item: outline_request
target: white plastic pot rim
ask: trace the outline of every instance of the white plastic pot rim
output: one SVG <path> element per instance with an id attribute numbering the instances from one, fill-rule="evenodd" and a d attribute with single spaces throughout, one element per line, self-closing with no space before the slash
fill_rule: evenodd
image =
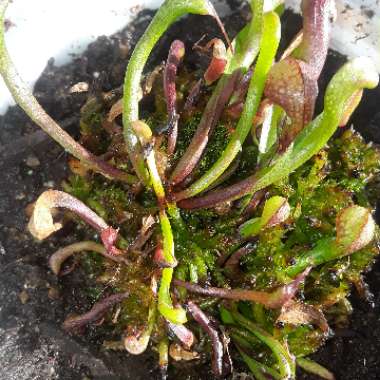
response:
<path id="1" fill-rule="evenodd" d="M 43 71 L 49 58 L 53 57 L 57 66 L 66 63 L 75 55 L 79 54 L 100 35 L 110 35 L 124 27 L 138 11 L 144 8 L 156 9 L 164 0 L 112 0 L 93 2 L 86 0 L 68 0 L 62 1 L 40 0 L 13 0 L 8 9 L 6 17 L 12 24 L 6 34 L 7 47 L 14 62 L 24 80 L 32 86 Z M 369 56 L 374 60 L 380 73 L 380 7 L 375 3 L 379 0 L 336 0 L 338 13 L 338 17 L 333 30 L 331 44 L 332 48 L 346 55 L 350 58 L 361 55 Z M 4 114 L 8 106 L 14 104 L 11 96 L 0 78 L 0 114 Z M 214 0 L 214 4 L 222 15 L 230 10 L 223 1 Z M 299 13 L 300 0 L 287 0 L 286 5 Z"/>

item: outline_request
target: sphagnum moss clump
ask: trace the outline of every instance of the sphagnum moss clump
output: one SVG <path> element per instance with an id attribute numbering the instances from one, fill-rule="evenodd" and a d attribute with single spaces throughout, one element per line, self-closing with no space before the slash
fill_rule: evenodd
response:
<path id="1" fill-rule="evenodd" d="M 108 292 L 85 314 L 68 318 L 62 326 L 71 333 L 103 317 L 112 322 L 121 342 L 104 342 L 107 348 L 123 347 L 132 354 L 140 354 L 151 344 L 157 348 L 162 376 L 166 377 L 168 360 L 197 360 L 201 353 L 196 351 L 209 347 L 212 371 L 218 377 L 228 376 L 233 370 L 232 356 L 243 360 L 256 379 L 295 379 L 296 366 L 327 379 L 335 378 L 331 372 L 307 358 L 330 338 L 335 327 L 347 320 L 352 309 L 348 298 L 353 287 L 364 297 L 367 293 L 363 275 L 371 266 L 377 255 L 378 229 L 372 217 L 371 186 L 377 187 L 380 164 L 380 151 L 369 145 L 352 129 L 341 129 L 359 103 L 363 89 L 377 87 L 378 77 L 372 63 L 367 58 L 357 58 L 345 64 L 333 77 L 324 95 L 324 111 L 314 118 L 314 107 L 318 91 L 318 80 L 325 62 L 334 10 L 334 0 L 302 0 L 303 29 L 276 62 L 281 35 L 280 2 L 273 2 L 273 9 L 264 8 L 264 0 L 251 0 L 252 19 L 230 43 L 218 16 L 208 0 L 165 0 L 136 46 L 128 64 L 122 99 L 103 94 L 109 102 L 101 102 L 98 97 L 90 97 L 82 109 L 81 142 L 76 142 L 47 115 L 19 76 L 6 49 L 3 24 L 8 0 L 0 0 L 0 72 L 17 102 L 33 120 L 72 155 L 69 164 L 73 173 L 62 186 L 64 191 L 48 190 L 37 199 L 28 229 L 38 239 L 44 239 L 62 227 L 62 223 L 54 221 L 56 208 L 70 211 L 70 217 L 95 229 L 99 241 L 83 241 L 61 248 L 50 257 L 49 266 L 58 275 L 68 257 L 79 254 L 88 273 L 97 276 L 97 291 L 104 285 Z M 226 39 L 211 39 L 202 49 L 210 54 L 210 63 L 203 73 L 190 73 L 183 63 L 187 48 L 180 39 L 172 42 L 166 63 L 145 76 L 146 83 L 142 87 L 144 66 L 155 44 L 173 22 L 188 13 L 212 16 Z M 156 99 L 145 120 L 139 116 L 139 101 L 149 93 Z M 199 331 L 198 324 L 211 345 L 197 345 Z M 122 115 L 123 127 L 117 124 L 118 115 Z"/>

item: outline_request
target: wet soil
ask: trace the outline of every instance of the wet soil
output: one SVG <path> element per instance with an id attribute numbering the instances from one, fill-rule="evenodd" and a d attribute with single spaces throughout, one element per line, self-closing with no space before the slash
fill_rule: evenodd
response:
<path id="1" fill-rule="evenodd" d="M 86 290 L 93 280 L 79 267 L 68 276 L 57 278 L 48 270 L 47 258 L 58 247 L 75 241 L 86 236 L 88 231 L 77 228 L 73 237 L 73 226 L 65 228 L 44 243 L 37 243 L 27 234 L 25 208 L 43 191 L 49 188 L 59 188 L 61 182 L 67 175 L 66 154 L 30 121 L 18 107 L 12 107 L 6 115 L 0 117 L 0 168 L 2 176 L 0 189 L 0 379 L 18 380 L 45 379 L 153 379 L 159 377 L 156 367 L 156 355 L 150 352 L 138 357 L 132 357 L 124 352 L 106 351 L 102 348 L 103 339 L 112 339 L 112 332 L 90 326 L 84 335 L 73 337 L 61 330 L 61 323 L 69 313 L 86 311 L 91 306 L 91 297 Z M 91 88 L 107 90 L 120 86 L 130 50 L 146 27 L 153 13 L 143 10 L 132 25 L 110 38 L 101 37 L 82 55 L 69 64 L 58 68 L 50 61 L 35 88 L 35 94 L 47 111 L 63 126 L 76 136 L 80 109 L 86 98 L 87 94 L 70 94 L 69 89 L 75 83 L 84 81 L 90 83 Z M 354 312 L 347 328 L 335 332 L 335 336 L 314 358 L 332 370 L 338 380 L 380 379 L 380 264 L 378 263 L 367 277 L 370 288 L 374 294 L 373 303 L 364 302 L 353 295 Z M 176 37 L 185 42 L 187 48 L 186 65 L 196 70 L 206 63 L 204 57 L 190 48 L 205 32 L 209 38 L 220 35 L 212 20 L 206 17 L 189 16 L 174 25 L 159 42 L 150 59 L 150 67 L 164 60 L 170 43 Z M 353 122 L 368 140 L 380 143 L 380 113 L 376 107 L 380 93 L 378 89 L 366 94 Z M 245 7 L 237 10 L 236 0 L 228 0 L 235 12 L 225 21 L 229 35 L 234 36 L 250 15 Z M 207 364 L 193 368 L 172 368 L 170 377 L 178 379 L 202 379 L 211 378 Z M 334 53 L 330 53 L 324 75 L 320 80 L 321 94 L 331 76 L 345 59 Z M 297 32 L 301 24 L 297 16 L 285 13 L 283 33 L 287 41 Z M 300 374 L 300 379 L 313 379 L 311 375 Z"/>

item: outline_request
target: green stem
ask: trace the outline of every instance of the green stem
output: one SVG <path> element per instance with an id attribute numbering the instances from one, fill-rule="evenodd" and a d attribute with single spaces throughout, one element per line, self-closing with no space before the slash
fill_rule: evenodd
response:
<path id="1" fill-rule="evenodd" d="M 158 293 L 158 309 L 163 316 L 168 320 L 173 323 L 178 324 L 182 324 L 187 321 L 186 314 L 185 310 L 181 307 L 173 307 L 173 306 L 170 294 L 170 287 L 172 279 L 173 273 L 173 268 L 164 268 L 162 271 L 161 281 Z"/>
<path id="2" fill-rule="evenodd" d="M 258 54 L 263 30 L 263 14 L 264 0 L 251 0 L 250 5 L 252 12 L 252 17 L 251 22 L 240 31 L 233 43 L 234 52 L 228 51 L 229 59 L 225 70 L 225 74 L 231 74 L 237 70 L 241 70 L 244 74 L 251 65 Z"/>
<path id="3" fill-rule="evenodd" d="M 239 234 L 244 238 L 252 237 L 253 236 L 257 235 L 260 231 L 262 227 L 261 217 L 257 217 L 251 219 L 247 221 L 241 226 L 239 228 Z"/>
<path id="4" fill-rule="evenodd" d="M 317 244 L 313 249 L 302 254 L 297 258 L 295 264 L 285 269 L 286 274 L 291 277 L 295 276 L 306 268 L 312 266 L 310 267 L 315 267 L 329 261 L 334 260 L 342 256 L 342 252 L 335 243 L 335 238 L 325 238 L 327 239 L 320 240 Z"/>
<path id="5" fill-rule="evenodd" d="M 40 105 L 30 89 L 24 82 L 18 73 L 10 57 L 6 47 L 4 34 L 5 30 L 4 24 L 5 18 L 5 12 L 10 0 L 0 0 L 0 73 L 13 97 L 17 103 L 31 119 L 35 123 L 67 151 L 88 167 L 110 179 L 120 180 L 131 184 L 139 182 L 136 177 L 112 166 L 94 155 L 77 142 L 50 117 Z"/>
<path id="6" fill-rule="evenodd" d="M 167 216 L 164 208 L 165 198 L 165 193 L 163 185 L 157 169 L 155 158 L 154 150 L 153 149 L 147 158 L 147 164 L 149 171 L 151 182 L 154 190 L 157 197 L 160 208 L 159 214 L 161 230 L 163 237 L 163 243 L 164 257 L 168 264 L 175 266 L 176 260 L 174 254 L 174 240 L 170 222 Z"/>
<path id="7" fill-rule="evenodd" d="M 253 14 L 251 22 L 239 32 L 233 43 L 234 49 L 234 54 L 229 48 L 228 55 L 228 62 L 223 75 L 216 85 L 203 113 L 202 118 L 192 139 L 189 145 L 177 164 L 171 176 L 171 184 L 175 185 L 181 182 L 190 175 L 198 163 L 208 143 L 211 134 L 216 125 L 225 106 L 228 102 L 236 86 L 236 82 L 241 74 L 245 73 L 253 62 L 257 55 L 262 34 L 263 22 L 263 0 L 251 0 L 250 4 Z"/>
<path id="8" fill-rule="evenodd" d="M 147 158 L 147 164 L 149 171 L 151 182 L 154 190 L 157 197 L 160 208 L 159 216 L 160 220 L 161 231 L 163 236 L 163 243 L 164 257 L 167 262 L 171 265 L 176 264 L 176 261 L 174 253 L 174 240 L 171 225 L 164 208 L 165 200 L 165 191 L 159 174 L 157 169 L 154 150 L 153 149 Z"/>
<path id="9" fill-rule="evenodd" d="M 284 116 L 284 112 L 281 107 L 275 105 L 271 105 L 271 114 L 268 120 L 264 121 L 262 128 L 259 145 L 258 164 L 260 164 L 267 156 L 270 149 L 275 143 L 277 139 L 277 131 L 279 122 L 282 118 Z"/>
<path id="10" fill-rule="evenodd" d="M 371 62 L 364 58 L 356 58 L 342 67 L 333 78 L 327 89 L 324 103 L 325 107 L 323 113 L 305 127 L 297 137 L 292 145 L 284 155 L 280 157 L 270 169 L 264 168 L 256 175 L 257 179 L 255 186 L 256 190 L 263 188 L 289 174 L 321 150 L 335 131 L 338 126 L 347 103 L 353 93 L 364 87 L 371 88 L 377 86 L 378 80 L 378 76 Z"/>
<path id="11" fill-rule="evenodd" d="M 227 188 L 212 192 L 206 196 L 183 201 L 179 206 L 187 208 L 207 207 L 222 202 L 235 200 L 264 188 L 278 181 L 287 176 L 321 150 L 336 130 L 339 125 L 349 100 L 354 93 L 359 89 L 376 87 L 378 83 L 378 75 L 372 61 L 364 57 L 358 57 L 347 63 L 335 74 L 328 86 L 325 97 L 323 113 L 306 126 L 297 136 L 291 146 L 270 166 L 261 168 L 257 173 Z"/>
<path id="12" fill-rule="evenodd" d="M 165 261 L 172 267 L 163 269 L 161 281 L 158 293 L 158 309 L 163 316 L 170 321 L 176 324 L 180 324 L 186 322 L 186 312 L 180 307 L 173 307 L 170 292 L 170 287 L 173 274 L 173 268 L 177 263 L 174 253 L 174 240 L 171 225 L 165 210 L 166 204 L 165 193 L 163 185 L 157 168 L 154 149 L 152 149 L 146 160 L 149 172 L 149 177 L 158 201 L 160 224 L 163 237 L 163 248 Z M 133 123 L 133 128 L 140 143 L 147 144 L 152 136 L 149 126 L 139 120 Z"/>
<path id="13" fill-rule="evenodd" d="M 268 324 L 265 313 L 263 305 L 258 303 L 252 303 L 252 314 L 255 321 L 264 326 L 267 324 Z"/>
<path id="14" fill-rule="evenodd" d="M 157 197 L 160 206 L 161 205 L 165 202 L 165 192 L 156 164 L 154 150 L 152 150 L 152 152 L 148 155 L 147 159 L 147 163 L 149 170 L 149 174 L 153 189 Z"/>
<path id="15" fill-rule="evenodd" d="M 279 124 L 281 120 L 285 115 L 285 113 L 282 108 L 276 105 L 271 105 L 271 115 L 267 125 L 263 122 L 262 130 L 259 143 L 259 151 L 257 159 L 257 168 L 263 167 L 269 164 L 274 155 L 276 151 L 276 145 Z M 240 209 L 240 213 L 243 213 L 251 202 L 255 192 L 245 195 L 245 199 L 242 199 L 239 209 Z"/>
<path id="16" fill-rule="evenodd" d="M 278 15 L 274 12 L 270 12 L 264 15 L 264 19 L 263 34 L 260 46 L 260 51 L 257 63 L 254 70 L 248 91 L 242 114 L 237 126 L 227 146 L 220 157 L 216 162 L 204 175 L 188 188 L 176 194 L 175 197 L 178 200 L 194 196 L 204 190 L 219 178 L 228 167 L 242 149 L 243 144 L 251 128 L 253 119 L 256 113 L 260 103 L 268 73 L 271 67 L 278 47 L 280 36 L 280 21 Z"/>
<path id="17" fill-rule="evenodd" d="M 257 380 L 267 380 L 266 374 L 270 375 L 273 379 L 278 380 L 282 379 L 281 375 L 276 371 L 262 363 L 259 362 L 254 359 L 246 354 L 239 346 L 246 340 L 239 335 L 233 332 L 232 336 L 233 340 L 237 341 L 238 345 L 237 348 L 243 359 Z"/>
<path id="18" fill-rule="evenodd" d="M 325 99 L 325 107 L 323 113 L 317 118 L 306 126 L 304 130 L 298 135 L 292 147 L 269 168 L 264 168 L 256 175 L 257 179 L 254 187 L 256 191 L 277 181 L 289 174 L 321 150 L 335 131 L 340 121 L 348 100 L 355 91 L 364 87 L 373 88 L 377 86 L 378 80 L 378 75 L 371 61 L 364 58 L 356 58 L 343 66 L 334 76 L 327 89 Z"/>
<path id="19" fill-rule="evenodd" d="M 261 364 L 246 354 L 245 353 L 239 346 L 237 346 L 238 350 L 244 361 L 254 376 L 256 380 L 267 380 L 267 379 L 263 372 L 264 372 L 260 365 Z"/>
<path id="20" fill-rule="evenodd" d="M 246 338 L 240 334 L 241 329 L 237 328 L 231 328 L 233 329 L 229 330 L 229 334 L 233 341 L 239 345 L 241 347 L 248 349 L 252 349 L 252 347 L 248 340 L 244 339 Z"/>
<path id="21" fill-rule="evenodd" d="M 232 311 L 232 315 L 235 320 L 238 324 L 242 326 L 250 332 L 271 349 L 278 362 L 278 366 L 281 377 L 285 379 L 295 379 L 295 360 L 283 345 L 271 335 L 251 321 L 246 318 L 237 311 Z"/>
<path id="22" fill-rule="evenodd" d="M 361 206 L 353 205 L 340 210 L 336 218 L 336 237 L 325 238 L 318 241 L 316 245 L 313 249 L 303 253 L 296 258 L 296 263 L 285 269 L 286 274 L 290 276 L 294 276 L 305 268 L 318 266 L 327 262 L 333 260 L 350 255 L 368 245 L 373 239 L 375 235 L 375 223 L 369 210 Z"/>
<path id="23" fill-rule="evenodd" d="M 159 362 L 159 366 L 162 372 L 166 375 L 169 359 L 169 341 L 167 337 L 165 335 L 165 337 L 161 339 L 158 345 Z"/>
<path id="24" fill-rule="evenodd" d="M 143 69 L 153 48 L 159 39 L 169 27 L 172 24 L 180 17 L 188 13 L 204 15 L 211 15 L 216 18 L 215 10 L 208 0 L 166 0 L 159 9 L 143 35 L 137 44 L 129 61 L 126 72 L 124 82 L 123 109 L 123 114 L 124 136 L 129 154 L 134 168 L 138 176 L 143 183 L 149 185 L 149 175 L 145 165 L 144 158 L 140 151 L 139 141 L 130 123 L 139 120 L 139 111 L 140 87 Z"/>
<path id="25" fill-rule="evenodd" d="M 163 185 L 157 169 L 155 158 L 154 148 L 147 158 L 147 164 L 149 171 L 151 183 L 156 194 L 160 208 L 159 214 L 161 230 L 163 237 L 163 243 L 164 257 L 168 264 L 175 266 L 177 263 L 174 253 L 175 248 L 173 234 L 170 222 L 165 211 L 165 193 Z M 162 270 L 162 276 L 158 294 L 158 310 L 164 317 L 173 323 L 177 324 L 181 324 L 187 321 L 185 309 L 178 307 L 174 307 L 171 300 L 170 289 L 173 273 L 173 268 L 166 268 Z M 175 212 L 175 206 L 169 204 L 168 208 L 169 212 Z"/>
<path id="26" fill-rule="evenodd" d="M 328 370 L 324 367 L 317 363 L 309 359 L 303 358 L 297 358 L 297 363 L 299 367 L 300 367 L 307 372 L 314 374 L 324 379 L 329 380 L 335 380 L 335 376 Z"/>
<path id="27" fill-rule="evenodd" d="M 167 263 L 171 266 L 175 266 L 177 262 L 174 253 L 175 248 L 173 235 L 170 222 L 166 214 L 165 210 L 160 210 L 159 214 L 161 230 L 163 237 L 163 244 L 164 258 Z"/>

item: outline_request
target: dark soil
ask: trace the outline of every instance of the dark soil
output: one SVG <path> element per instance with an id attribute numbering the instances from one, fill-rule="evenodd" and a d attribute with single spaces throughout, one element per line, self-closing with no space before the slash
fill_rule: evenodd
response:
<path id="1" fill-rule="evenodd" d="M 113 337 L 103 329 L 89 328 L 84 336 L 73 337 L 65 333 L 59 326 L 69 313 L 86 311 L 91 305 L 91 297 L 85 290 L 92 282 L 80 267 L 66 277 L 56 278 L 47 267 L 47 258 L 57 247 L 73 242 L 86 235 L 86 231 L 77 228 L 76 236 L 72 236 L 72 228 L 65 228 L 42 244 L 34 242 L 26 231 L 25 207 L 37 198 L 40 193 L 50 187 L 59 188 L 61 182 L 67 175 L 66 154 L 30 122 L 18 107 L 13 107 L 0 120 L 0 165 L 2 176 L 0 187 L 0 379 L 19 380 L 44 379 L 135 379 L 158 378 L 155 353 L 148 353 L 135 358 L 123 352 L 106 351 L 102 349 L 102 341 Z M 87 94 L 69 94 L 69 88 L 77 82 L 86 81 L 94 88 L 109 90 L 121 85 L 127 60 L 124 49 L 119 48 L 120 43 L 133 46 L 146 27 L 152 15 L 152 11 L 142 11 L 132 25 L 110 38 L 101 37 L 81 56 L 68 65 L 58 68 L 50 61 L 35 88 L 35 94 L 44 107 L 58 122 L 75 135 L 79 118 L 79 110 L 86 98 Z M 373 303 L 369 304 L 353 296 L 354 310 L 349 328 L 335 332 L 336 336 L 315 356 L 316 360 L 330 368 L 339 380 L 380 379 L 380 264 L 366 277 L 374 295 Z M 174 25 L 160 41 L 151 58 L 150 64 L 154 65 L 165 59 L 170 42 L 175 38 L 183 39 L 187 47 L 186 64 L 195 70 L 205 63 L 203 57 L 190 49 L 206 32 L 209 38 L 219 34 L 212 20 L 206 17 L 190 16 Z M 380 93 L 380 89 L 366 93 L 365 98 L 352 123 L 370 140 L 380 144 L 380 113 L 376 107 Z M 172 367 L 170 378 L 206 379 L 211 377 L 207 364 L 191 370 Z M 226 23 L 229 35 L 234 36 L 248 18 L 248 11 L 244 8 L 230 15 Z M 328 59 L 326 74 L 321 80 L 321 92 L 331 76 L 345 59 L 331 52 Z M 298 30 L 301 19 L 286 13 L 284 19 L 286 41 Z M 300 374 L 301 379 L 314 379 L 308 375 Z M 229 0 L 229 4 L 236 7 L 235 0 Z"/>

